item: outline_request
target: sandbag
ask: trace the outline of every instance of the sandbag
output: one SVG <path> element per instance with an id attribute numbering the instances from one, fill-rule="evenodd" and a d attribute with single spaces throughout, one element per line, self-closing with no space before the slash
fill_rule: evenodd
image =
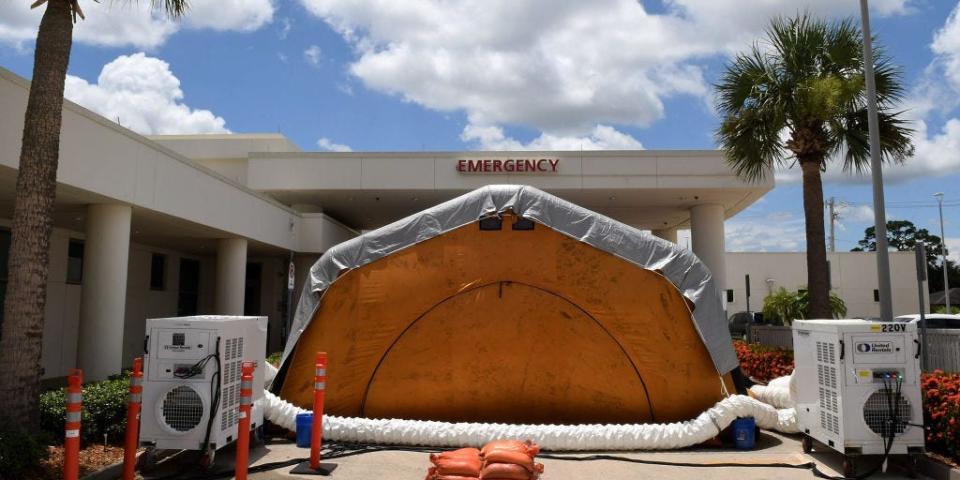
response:
<path id="1" fill-rule="evenodd" d="M 439 476 L 452 476 L 479 477 L 482 466 L 481 460 L 479 456 L 473 457 L 461 455 L 449 456 L 444 457 L 436 454 L 431 454 L 430 459 L 435 466 L 435 473 Z"/>
<path id="2" fill-rule="evenodd" d="M 533 473 L 520 465 L 503 463 L 493 463 L 484 467 L 479 478 L 483 480 L 497 479 L 506 480 L 528 480 L 533 477 Z"/>
<path id="3" fill-rule="evenodd" d="M 490 464 L 499 463 L 520 465 L 529 471 L 532 472 L 534 468 L 533 458 L 526 453 L 502 449 L 494 449 L 484 456 L 484 467 Z"/>
<path id="4" fill-rule="evenodd" d="M 455 458 L 460 457 L 471 458 L 480 458 L 481 454 L 480 450 L 476 448 L 469 447 L 450 451 L 445 451 L 438 454 L 433 454 L 439 458 Z M 431 461 L 433 458 L 431 456 Z"/>
<path id="5" fill-rule="evenodd" d="M 531 458 L 536 456 L 539 453 L 540 449 L 538 445 L 529 440 L 523 442 L 516 440 L 496 440 L 486 443 L 481 450 L 481 454 L 485 457 L 495 450 L 503 450 L 523 453 Z"/>

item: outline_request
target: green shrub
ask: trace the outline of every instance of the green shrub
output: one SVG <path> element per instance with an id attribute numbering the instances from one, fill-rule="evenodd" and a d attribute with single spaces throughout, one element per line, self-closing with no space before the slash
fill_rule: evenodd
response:
<path id="1" fill-rule="evenodd" d="M 277 367 L 279 367 L 280 362 L 282 358 L 282 352 L 278 352 L 271 353 L 266 359 L 266 361 L 271 364 Z"/>
<path id="2" fill-rule="evenodd" d="M 44 439 L 21 431 L 9 428 L 4 424 L 0 424 L 0 479 L 10 479 L 33 478 L 36 471 L 41 461 L 47 457 L 48 453 Z"/>
<path id="3" fill-rule="evenodd" d="M 83 386 L 81 424 L 81 438 L 84 443 L 103 443 L 105 433 L 108 442 L 118 444 L 123 441 L 126 425 L 127 396 L 129 387 L 128 378 L 125 374 L 104 381 L 87 384 Z M 41 428 L 62 443 L 64 432 L 65 404 L 65 388 L 43 393 L 40 398 Z"/>

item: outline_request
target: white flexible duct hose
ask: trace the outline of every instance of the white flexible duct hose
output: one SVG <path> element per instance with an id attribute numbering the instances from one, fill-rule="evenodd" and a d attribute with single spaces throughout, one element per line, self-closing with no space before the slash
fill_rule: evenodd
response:
<path id="1" fill-rule="evenodd" d="M 276 376 L 278 372 L 278 368 L 274 366 L 268 362 L 264 362 L 265 369 L 264 372 L 264 389 L 268 389 L 271 385 L 273 380 Z"/>
<path id="2" fill-rule="evenodd" d="M 795 406 L 794 395 L 792 391 L 792 375 L 782 376 L 769 381 L 767 385 L 755 385 L 749 388 L 750 396 L 762 402 L 770 405 L 776 408 L 791 408 Z"/>
<path id="3" fill-rule="evenodd" d="M 521 425 L 447 422 L 385 419 L 350 418 L 325 415 L 323 421 L 323 438 L 335 441 L 369 444 L 422 445 L 441 447 L 481 446 L 491 440 L 508 438 L 533 440 L 545 450 L 665 450 L 683 448 L 704 442 L 714 437 L 739 417 L 754 417 L 758 426 L 786 433 L 798 433 L 794 409 L 779 410 L 747 396 L 735 395 L 726 398 L 692 420 L 667 424 L 585 425 Z M 295 430 L 295 418 L 298 413 L 309 412 L 285 401 L 270 392 L 265 392 L 264 414 L 266 419 L 289 430 Z"/>

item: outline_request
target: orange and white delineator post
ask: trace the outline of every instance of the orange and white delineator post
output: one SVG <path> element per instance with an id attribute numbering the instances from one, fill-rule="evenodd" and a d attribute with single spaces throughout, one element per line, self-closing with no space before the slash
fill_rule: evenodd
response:
<path id="1" fill-rule="evenodd" d="M 133 368 L 129 380 L 129 386 L 127 420 L 125 436 L 123 474 L 123 480 L 135 480 L 136 455 L 139 441 L 139 424 L 142 401 L 143 381 L 143 360 L 141 356 L 134 359 Z"/>
<path id="2" fill-rule="evenodd" d="M 306 475 L 330 475 L 337 465 L 329 463 L 322 464 L 320 452 L 322 445 L 323 415 L 327 374 L 327 353 L 318 351 L 316 355 L 315 386 L 311 429 L 310 456 L 309 462 L 303 462 L 289 472 L 293 474 Z"/>
<path id="3" fill-rule="evenodd" d="M 82 369 L 73 369 L 68 372 L 68 384 L 66 394 L 66 407 L 65 430 L 63 476 L 64 480 L 78 480 L 79 474 L 80 433 L 81 423 L 82 399 L 82 386 L 83 380 Z"/>
<path id="4" fill-rule="evenodd" d="M 326 352 L 317 352 L 316 360 L 315 385 L 311 439 L 311 444 L 310 467 L 315 470 L 320 469 L 320 453 L 322 441 L 322 433 L 326 378 L 327 356 Z"/>
<path id="5" fill-rule="evenodd" d="M 236 480 L 247 480 L 249 457 L 250 437 L 252 408 L 253 400 L 253 373 L 255 369 L 255 362 L 244 361 L 241 365 L 241 376 L 239 410 L 239 418 L 237 435 L 235 470 L 235 476 Z"/>

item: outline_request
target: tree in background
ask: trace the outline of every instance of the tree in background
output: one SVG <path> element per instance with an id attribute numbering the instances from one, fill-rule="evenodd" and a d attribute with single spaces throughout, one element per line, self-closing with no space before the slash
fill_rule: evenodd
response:
<path id="1" fill-rule="evenodd" d="M 798 292 L 788 291 L 783 286 L 765 297 L 762 311 L 764 320 L 770 323 L 788 326 L 792 324 L 792 320 L 811 318 L 844 318 L 847 314 L 847 309 L 842 299 L 834 293 L 830 291 L 829 298 L 830 316 L 815 316 L 811 314 L 809 295 L 808 290 L 802 290 Z"/>
<path id="2" fill-rule="evenodd" d="M 78 16 L 84 18 L 77 0 L 42 0 L 32 3 L 34 7 L 46 4 L 37 35 L 32 79 L 25 116 L 17 180 L 8 267 L 8 278 L 2 327 L 0 331 L 0 364 L 5 365 L 6 371 L 0 378 L 0 413 L 5 427 L 28 432 L 36 431 L 39 420 L 40 365 L 48 269 L 48 255 L 56 187 L 65 81 L 72 45 L 73 25 Z M 187 0 L 151 0 L 151 6 L 163 9 L 170 17 L 180 17 L 187 9 Z"/>
<path id="3" fill-rule="evenodd" d="M 928 274 L 928 289 L 930 293 L 942 291 L 944 287 L 943 280 L 943 268 L 941 258 L 943 251 L 943 243 L 940 237 L 932 234 L 926 229 L 917 227 L 912 222 L 905 220 L 887 220 L 887 236 L 889 247 L 898 251 L 913 251 L 917 244 L 925 245 Z M 876 251 L 876 236 L 874 226 L 865 228 L 864 238 L 850 251 Z M 954 262 L 947 260 L 948 275 L 951 285 L 960 286 L 960 267 Z"/>
<path id="4" fill-rule="evenodd" d="M 938 262 L 943 250 L 942 240 L 939 236 L 933 235 L 926 229 L 916 227 L 914 223 L 907 220 L 888 220 L 886 224 L 887 228 L 887 238 L 889 247 L 898 251 L 911 251 L 919 244 L 923 244 L 926 249 L 927 262 L 932 265 Z M 865 229 L 864 238 L 858 242 L 858 246 L 850 251 L 876 251 L 876 235 L 874 226 L 870 226 Z"/>
<path id="5" fill-rule="evenodd" d="M 831 314 L 824 228 L 824 213 L 821 174 L 830 158 L 841 160 L 844 171 L 862 173 L 870 167 L 866 89 L 863 73 L 862 33 L 851 19 L 829 22 L 803 14 L 789 19 L 777 18 L 772 21 L 764 40 L 746 53 L 739 54 L 727 67 L 717 86 L 717 107 L 723 119 L 716 135 L 729 164 L 740 177 L 752 181 L 763 179 L 772 174 L 775 166 L 788 167 L 798 164 L 802 172 L 805 219 L 810 316 L 827 319 Z M 913 151 L 909 130 L 901 112 L 896 111 L 904 92 L 902 75 L 878 45 L 874 45 L 881 153 L 884 161 L 902 163 Z"/>

